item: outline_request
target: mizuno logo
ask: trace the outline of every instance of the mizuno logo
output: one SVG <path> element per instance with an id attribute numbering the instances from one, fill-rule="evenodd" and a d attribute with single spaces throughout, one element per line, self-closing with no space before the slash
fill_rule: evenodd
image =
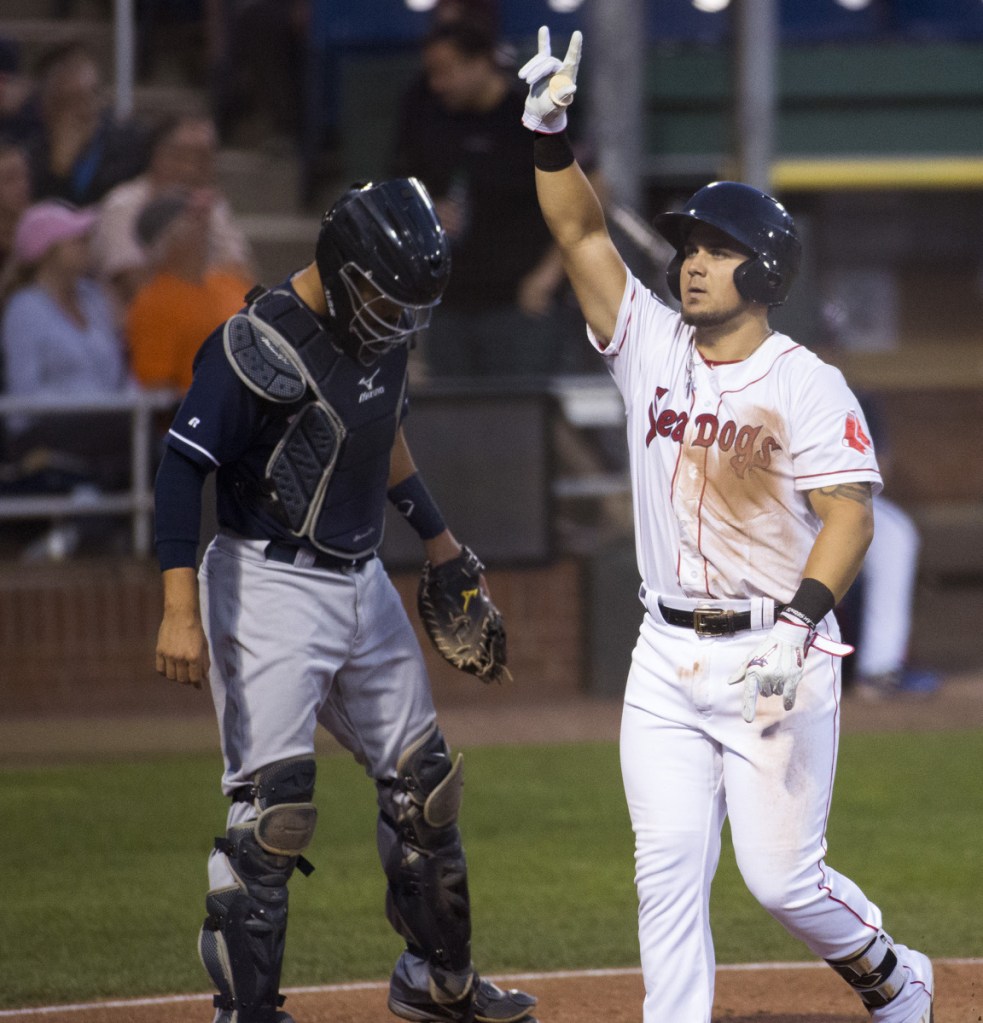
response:
<path id="1" fill-rule="evenodd" d="M 385 389 L 384 385 L 374 386 L 375 380 L 381 369 L 381 367 L 370 375 L 360 378 L 359 383 L 365 390 L 359 397 L 358 401 L 360 403 L 379 396 L 384 393 Z"/>
<path id="2" fill-rule="evenodd" d="M 188 425 L 192 428 L 195 428 L 199 425 L 201 421 L 199 417 L 193 417 L 188 421 Z"/>

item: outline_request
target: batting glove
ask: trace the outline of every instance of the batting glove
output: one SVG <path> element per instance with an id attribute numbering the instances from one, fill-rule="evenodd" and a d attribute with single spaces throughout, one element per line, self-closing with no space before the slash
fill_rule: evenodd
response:
<path id="1" fill-rule="evenodd" d="M 805 622 L 781 615 L 767 636 L 755 649 L 743 667 L 729 679 L 730 686 L 743 682 L 742 716 L 749 724 L 754 719 L 758 694 L 763 696 L 782 695 L 785 711 L 791 710 L 795 703 L 797 688 L 803 674 L 805 658 L 815 633 Z"/>
<path id="2" fill-rule="evenodd" d="M 580 31 L 573 32 L 565 58 L 562 62 L 551 54 L 550 35 L 548 26 L 542 26 L 538 33 L 538 53 L 519 69 L 518 76 L 530 86 L 522 119 L 523 125 L 533 131 L 548 134 L 557 134 L 567 127 L 566 107 L 572 102 L 576 89 L 576 81 L 581 55 L 582 35 Z"/>

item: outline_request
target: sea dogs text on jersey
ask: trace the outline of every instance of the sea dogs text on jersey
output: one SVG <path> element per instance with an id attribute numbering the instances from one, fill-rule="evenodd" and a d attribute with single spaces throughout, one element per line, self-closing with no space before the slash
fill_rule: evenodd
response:
<path id="1" fill-rule="evenodd" d="M 724 452 L 733 452 L 730 463 L 738 477 L 743 479 L 748 468 L 766 468 L 770 465 L 772 452 L 780 449 L 780 444 L 770 433 L 759 439 L 763 426 L 739 425 L 732 419 L 722 420 L 714 413 L 700 413 L 693 420 L 690 442 L 692 446 L 708 448 L 715 444 Z M 656 403 L 652 401 L 648 410 L 649 427 L 645 440 L 647 448 L 658 435 L 682 444 L 690 418 L 688 413 L 667 409 L 657 412 Z M 666 388 L 657 388 L 657 400 L 666 393 Z"/>

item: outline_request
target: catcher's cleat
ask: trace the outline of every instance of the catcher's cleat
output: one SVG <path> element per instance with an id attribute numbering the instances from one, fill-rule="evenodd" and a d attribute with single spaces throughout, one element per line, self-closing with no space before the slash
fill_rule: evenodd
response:
<path id="1" fill-rule="evenodd" d="M 388 1006 L 395 1015 L 415 1023 L 522 1023 L 537 1023 L 529 1013 L 538 1001 L 535 997 L 516 989 L 504 991 L 489 981 L 476 978 L 474 986 L 462 999 L 451 1002 L 437 1002 L 429 992 L 409 988 L 396 976 L 391 982 Z"/>
<path id="2" fill-rule="evenodd" d="M 531 1020 L 530 1011 L 537 1003 L 536 997 L 514 988 L 504 991 L 488 980 L 479 980 L 475 996 L 475 1020 L 479 1023 L 516 1023 L 520 1020 Z"/>

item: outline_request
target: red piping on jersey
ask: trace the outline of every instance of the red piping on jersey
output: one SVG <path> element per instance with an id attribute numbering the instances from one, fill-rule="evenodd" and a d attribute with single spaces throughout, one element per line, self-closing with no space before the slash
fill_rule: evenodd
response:
<path id="1" fill-rule="evenodd" d="M 697 549 L 704 562 L 704 592 L 710 597 L 715 596 L 710 592 L 709 583 L 709 562 L 702 552 L 702 508 L 707 482 L 706 465 L 710 449 L 706 449 L 704 459 L 704 481 L 697 509 Z M 793 343 L 793 345 L 777 354 L 773 361 L 761 375 L 738 388 L 722 391 L 715 412 L 719 416 L 719 410 L 726 395 L 739 393 L 759 382 L 769 375 L 776 365 L 780 358 L 800 348 L 800 345 Z"/>
<path id="2" fill-rule="evenodd" d="M 817 477 L 833 476 L 837 475 L 850 474 L 860 472 L 875 472 L 880 479 L 879 471 L 871 469 L 846 469 L 844 470 L 838 470 L 827 472 L 809 474 L 793 477 L 796 481 L 801 480 L 805 480 Z M 867 480 L 861 480 L 860 482 L 870 482 Z"/>
<path id="3" fill-rule="evenodd" d="M 670 504 L 673 505 L 675 487 L 682 456 L 683 444 L 680 442 L 677 452 L 677 457 L 670 484 Z M 681 546 L 677 550 L 677 559 L 676 566 L 677 580 L 685 591 L 681 578 Z M 688 414 L 691 422 L 695 399 L 695 388 L 690 397 L 690 403 Z"/>
<path id="4" fill-rule="evenodd" d="M 826 879 L 826 870 L 824 859 L 827 849 L 826 834 L 831 804 L 836 758 L 834 753 L 830 762 L 826 804 L 821 841 L 823 854 L 816 865 L 820 875 L 817 890 L 826 894 L 830 901 L 842 907 L 866 927 L 876 932 L 877 928 L 872 925 L 859 913 L 844 901 L 833 896 L 831 888 Z M 825 654 L 830 670 L 830 682 L 835 706 L 833 722 L 832 750 L 838 747 L 838 735 L 840 719 L 840 702 L 836 690 L 836 676 L 833 655 Z M 825 629 L 823 634 L 830 639 L 829 630 Z M 813 648 L 811 652 L 815 655 L 820 653 Z"/>

